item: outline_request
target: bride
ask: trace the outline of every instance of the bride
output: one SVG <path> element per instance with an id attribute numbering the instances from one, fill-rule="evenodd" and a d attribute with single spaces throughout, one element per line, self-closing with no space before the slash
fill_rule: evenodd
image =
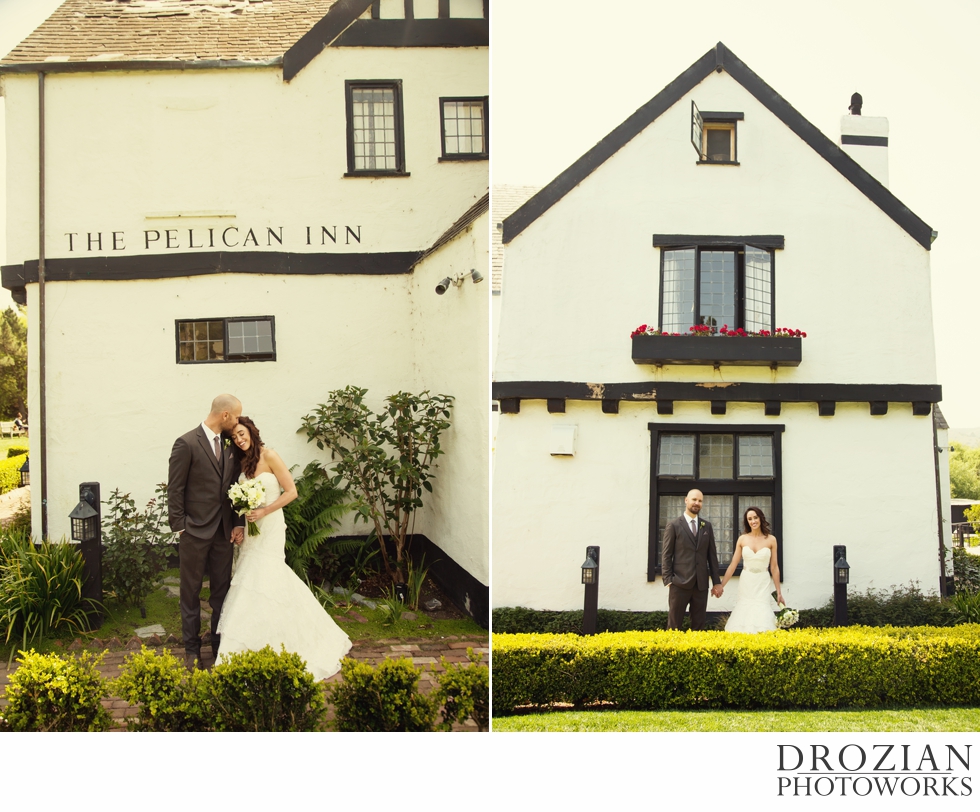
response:
<path id="1" fill-rule="evenodd" d="M 724 631 L 733 632 L 754 633 L 776 629 L 775 616 L 771 607 L 770 570 L 778 602 L 783 603 L 777 557 L 777 539 L 770 534 L 770 526 L 762 510 L 757 507 L 748 507 L 743 517 L 744 534 L 738 538 L 733 556 L 721 583 L 722 590 L 731 578 L 739 562 L 744 560 L 735 607 L 728 620 Z"/>
<path id="2" fill-rule="evenodd" d="M 221 641 L 217 663 L 224 661 L 231 653 L 262 648 L 268 644 L 277 651 L 282 647 L 303 657 L 309 670 L 319 682 L 340 670 L 340 661 L 351 649 L 351 641 L 321 606 L 306 585 L 285 562 L 285 523 L 282 508 L 297 497 L 296 485 L 286 465 L 275 451 L 264 447 L 258 429 L 248 417 L 242 416 L 231 437 L 241 453 L 242 478 L 259 480 L 266 490 L 263 504 L 248 513 L 246 519 L 258 523 L 259 535 L 248 535 L 242 544 L 238 565 L 223 607 L 218 629 Z"/>

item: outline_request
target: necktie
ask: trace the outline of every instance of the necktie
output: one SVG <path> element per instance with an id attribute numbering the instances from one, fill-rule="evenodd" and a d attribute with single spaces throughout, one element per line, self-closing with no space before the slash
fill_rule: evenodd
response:
<path id="1" fill-rule="evenodd" d="M 218 436 L 214 436 L 214 451 L 216 459 L 220 461 L 220 445 Z"/>
<path id="2" fill-rule="evenodd" d="M 696 538 L 697 536 L 697 532 L 696 521 L 692 519 L 691 522 L 691 526 L 692 532 Z"/>

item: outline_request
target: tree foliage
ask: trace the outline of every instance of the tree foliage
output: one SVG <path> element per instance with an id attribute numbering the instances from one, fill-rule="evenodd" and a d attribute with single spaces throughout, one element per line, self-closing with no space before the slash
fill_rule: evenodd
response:
<path id="1" fill-rule="evenodd" d="M 950 466 L 951 498 L 980 499 L 980 448 L 969 447 L 959 443 L 951 442 L 950 447 Z"/>
<path id="2" fill-rule="evenodd" d="M 19 412 L 27 416 L 27 321 L 23 307 L 18 306 L 16 310 L 11 306 L 0 314 L 0 416 L 4 419 L 13 419 Z"/>

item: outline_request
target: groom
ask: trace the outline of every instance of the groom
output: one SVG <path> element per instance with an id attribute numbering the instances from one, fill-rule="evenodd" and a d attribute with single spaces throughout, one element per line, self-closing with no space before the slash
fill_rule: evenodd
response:
<path id="1" fill-rule="evenodd" d="M 213 400 L 210 413 L 200 425 L 176 440 L 169 461 L 168 495 L 170 529 L 179 533 L 180 589 L 180 604 L 185 661 L 189 667 L 201 662 L 201 614 L 200 597 L 205 570 L 209 573 L 210 589 L 212 656 L 217 659 L 220 638 L 216 635 L 222 604 L 230 586 L 234 546 L 243 540 L 245 519 L 234 514 L 227 492 L 239 475 L 239 465 L 228 441 L 220 435 L 234 429 L 243 410 L 240 401 L 232 395 L 222 394 Z"/>
<path id="2" fill-rule="evenodd" d="M 685 612 L 690 605 L 690 626 L 693 631 L 705 629 L 709 569 L 714 585 L 712 593 L 716 598 L 722 595 L 716 547 L 711 523 L 698 518 L 703 502 L 703 495 L 700 490 L 692 489 L 685 498 L 685 513 L 667 524 L 663 538 L 661 559 L 663 583 L 669 587 L 668 606 L 668 629 L 680 629 Z"/>

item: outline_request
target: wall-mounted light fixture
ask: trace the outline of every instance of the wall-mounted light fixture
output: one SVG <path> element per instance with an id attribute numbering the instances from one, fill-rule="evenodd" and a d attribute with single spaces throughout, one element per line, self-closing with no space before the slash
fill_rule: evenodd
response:
<path id="1" fill-rule="evenodd" d="M 469 272 L 456 274 L 451 277 L 444 277 L 436 286 L 435 291 L 439 296 L 445 293 L 450 285 L 454 285 L 460 288 L 468 277 L 475 284 L 483 281 L 484 277 L 477 269 L 471 269 Z"/>

